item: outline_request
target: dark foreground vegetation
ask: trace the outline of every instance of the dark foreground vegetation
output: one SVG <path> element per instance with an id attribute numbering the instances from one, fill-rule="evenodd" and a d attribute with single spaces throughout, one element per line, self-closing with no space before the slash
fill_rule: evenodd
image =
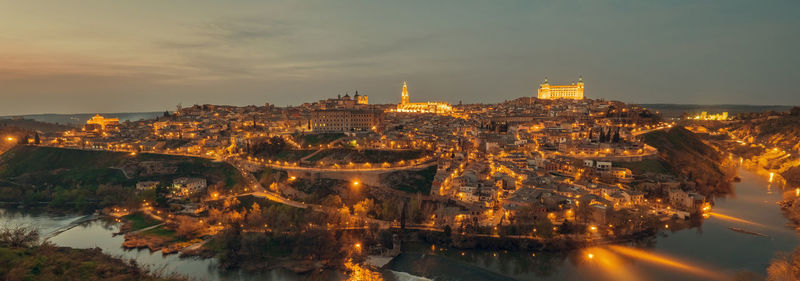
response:
<path id="1" fill-rule="evenodd" d="M 171 275 L 164 275 L 157 271 L 143 268 L 133 261 L 128 262 L 103 254 L 99 248 L 91 249 L 75 249 L 64 247 L 57 247 L 48 243 L 38 244 L 39 237 L 38 232 L 34 229 L 23 227 L 7 227 L 0 230 L 0 279 L 5 280 L 142 280 L 187 280 L 182 277 Z"/>

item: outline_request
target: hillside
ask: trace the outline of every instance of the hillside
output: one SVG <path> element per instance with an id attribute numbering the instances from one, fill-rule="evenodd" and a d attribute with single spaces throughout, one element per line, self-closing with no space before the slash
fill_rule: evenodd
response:
<path id="1" fill-rule="evenodd" d="M 34 131 L 39 131 L 45 133 L 59 133 L 73 128 L 75 127 L 61 124 L 43 122 L 31 119 L 0 119 L 0 129 L 3 128 L 10 127 Z"/>
<path id="2" fill-rule="evenodd" d="M 642 106 L 654 111 L 658 111 L 664 118 L 674 118 L 679 116 L 684 113 L 699 113 L 703 111 L 711 113 L 728 112 L 732 116 L 739 113 L 757 112 L 776 111 L 787 111 L 791 106 L 775 105 L 726 105 L 722 104 L 718 105 L 707 105 L 685 104 L 639 104 Z"/>
<path id="3" fill-rule="evenodd" d="M 752 142 L 759 143 L 772 147 L 777 147 L 788 150 L 800 151 L 800 114 L 776 115 L 765 118 L 761 118 L 746 120 L 731 126 L 730 130 L 736 135 L 742 138 L 753 137 Z"/>
<path id="4" fill-rule="evenodd" d="M 0 116 L 0 119 L 22 118 L 35 120 L 41 122 L 62 124 L 75 125 L 83 125 L 89 119 L 97 113 L 78 113 L 76 114 L 35 114 L 12 116 Z M 118 118 L 120 122 L 131 121 L 137 121 L 143 119 L 153 119 L 163 115 L 163 112 L 132 112 L 128 113 L 98 113 L 101 115 L 108 118 Z"/>
<path id="5" fill-rule="evenodd" d="M 79 201 L 89 205 L 108 201 L 123 200 L 134 190 L 136 182 L 146 180 L 154 180 L 169 185 L 174 178 L 186 176 L 207 178 L 209 187 L 216 185 L 220 188 L 234 188 L 241 185 L 243 180 L 239 172 L 232 166 L 201 158 L 151 154 L 140 154 L 133 156 L 123 152 L 88 151 L 82 150 L 46 147 L 24 146 L 17 146 L 0 156 L 0 201 L 13 202 L 31 202 L 42 201 L 56 203 L 60 201 L 69 202 Z"/>
<path id="6" fill-rule="evenodd" d="M 751 143 L 764 145 L 763 147 L 754 145 L 737 147 L 735 153 L 747 159 L 758 159 L 759 166 L 778 173 L 791 184 L 796 185 L 800 184 L 800 138 L 800 108 L 796 107 L 788 114 L 775 115 L 743 121 L 733 125 L 729 128 L 732 134 Z"/>
<path id="7" fill-rule="evenodd" d="M 666 131 L 655 131 L 644 135 L 644 142 L 658 149 L 661 163 L 668 165 L 667 169 L 697 184 L 698 191 L 706 195 L 716 192 L 728 193 L 730 186 L 730 180 L 733 175 L 732 170 L 724 164 L 727 160 L 714 148 L 707 144 L 697 135 L 682 127 L 675 127 Z"/>

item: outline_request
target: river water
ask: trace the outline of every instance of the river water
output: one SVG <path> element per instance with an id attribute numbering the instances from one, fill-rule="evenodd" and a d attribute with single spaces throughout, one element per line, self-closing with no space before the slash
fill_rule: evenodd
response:
<path id="1" fill-rule="evenodd" d="M 389 264 L 391 270 L 408 273 L 437 280 L 598 280 L 730 280 L 736 272 L 749 271 L 764 275 L 771 260 L 782 252 L 791 252 L 798 244 L 798 233 L 784 216 L 776 202 L 786 198 L 794 198 L 796 187 L 785 187 L 781 184 L 768 183 L 769 176 L 760 175 L 740 168 L 739 173 L 742 182 L 734 183 L 734 194 L 715 199 L 714 213 L 698 227 L 676 231 L 664 231 L 652 239 L 617 246 L 601 247 L 597 249 L 552 253 L 544 253 L 489 251 L 462 251 L 455 249 L 431 249 L 429 245 L 412 252 L 408 251 Z M 768 235 L 764 237 L 732 231 L 729 226 Z M 593 258 L 589 259 L 587 253 L 593 253 Z"/>
<path id="2" fill-rule="evenodd" d="M 735 193 L 724 198 L 717 198 L 713 216 L 704 221 L 700 227 L 672 232 L 666 231 L 651 239 L 625 245 L 598 248 L 591 251 L 598 257 L 587 259 L 587 250 L 552 253 L 465 251 L 454 249 L 432 249 L 422 246 L 401 255 L 388 265 L 387 270 L 393 271 L 398 280 L 413 280 L 422 277 L 437 280 L 672 280 L 699 280 L 728 279 L 736 272 L 749 271 L 764 275 L 770 260 L 782 252 L 791 252 L 798 244 L 798 235 L 775 203 L 783 198 L 795 196 L 795 189 L 770 184 L 767 177 L 740 168 L 741 182 L 734 184 Z M 288 271 L 277 270 L 259 274 L 236 272 L 220 272 L 212 259 L 180 258 L 176 255 L 163 256 L 159 253 L 152 254 L 147 250 L 125 250 L 121 248 L 123 237 L 111 235 L 119 230 L 119 224 L 97 220 L 77 225 L 63 232 L 59 231 L 84 217 L 80 216 L 10 211 L 0 209 L 0 222 L 38 226 L 45 237 L 55 232 L 50 241 L 58 245 L 79 248 L 100 247 L 106 253 L 128 259 L 134 259 L 142 264 L 202 280 L 295 280 L 303 278 Z M 764 237 L 732 231 L 729 226 L 769 235 Z"/>

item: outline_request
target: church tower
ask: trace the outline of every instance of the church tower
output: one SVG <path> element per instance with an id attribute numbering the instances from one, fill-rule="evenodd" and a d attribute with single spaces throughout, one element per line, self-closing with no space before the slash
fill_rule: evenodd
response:
<path id="1" fill-rule="evenodd" d="M 405 80 L 404 82 L 401 94 L 401 104 L 408 104 L 409 102 L 409 96 L 407 88 L 407 84 Z"/>

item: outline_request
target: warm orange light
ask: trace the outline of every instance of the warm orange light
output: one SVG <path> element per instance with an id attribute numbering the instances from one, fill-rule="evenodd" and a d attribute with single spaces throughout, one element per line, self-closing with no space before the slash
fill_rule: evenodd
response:
<path id="1" fill-rule="evenodd" d="M 360 185 L 359 181 L 354 181 L 352 182 L 353 186 L 359 186 Z"/>
<path id="2" fill-rule="evenodd" d="M 629 247 L 614 245 L 609 245 L 608 248 L 613 251 L 619 254 L 639 259 L 643 261 L 680 270 L 706 278 L 710 280 L 729 280 L 729 278 L 722 274 L 696 266 L 691 265 L 674 258 L 645 251 Z"/>
<path id="3" fill-rule="evenodd" d="M 763 226 L 762 224 L 743 219 L 718 213 L 716 212 L 708 212 L 711 216 L 719 218 L 725 220 L 737 222 L 749 224 L 759 226 Z"/>

